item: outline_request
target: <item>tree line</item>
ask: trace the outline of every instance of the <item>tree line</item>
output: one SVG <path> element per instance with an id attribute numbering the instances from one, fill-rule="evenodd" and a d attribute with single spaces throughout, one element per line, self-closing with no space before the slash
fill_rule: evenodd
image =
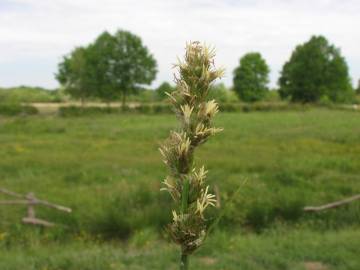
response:
<path id="1" fill-rule="evenodd" d="M 84 101 L 89 98 L 98 98 L 107 103 L 121 99 L 124 106 L 128 95 L 137 93 L 153 82 L 157 73 L 157 63 L 154 57 L 142 42 L 141 38 L 127 31 L 119 30 L 112 34 L 104 31 L 89 45 L 76 48 L 63 58 L 59 64 L 56 78 L 68 94 L 74 98 Z M 317 102 L 321 100 L 336 102 L 350 102 L 354 96 L 355 92 L 352 86 L 347 64 L 339 49 L 332 44 L 323 36 L 312 36 L 310 40 L 297 46 L 292 53 L 288 61 L 283 65 L 278 82 L 278 93 L 282 99 L 294 102 Z M 233 90 L 242 101 L 251 102 L 263 100 L 269 92 L 269 77 L 270 69 L 266 61 L 259 52 L 250 52 L 241 57 L 238 65 L 233 72 Z M 166 92 L 171 92 L 175 88 L 169 83 L 164 81 L 156 90 L 157 96 L 161 99 L 166 97 Z M 360 85 L 356 92 L 360 93 Z"/>

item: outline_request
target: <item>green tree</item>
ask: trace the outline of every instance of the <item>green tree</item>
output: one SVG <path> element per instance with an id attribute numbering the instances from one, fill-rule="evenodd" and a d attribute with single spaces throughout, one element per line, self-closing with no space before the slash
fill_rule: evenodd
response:
<path id="1" fill-rule="evenodd" d="M 163 82 L 155 91 L 156 91 L 156 97 L 161 100 L 165 99 L 167 96 L 166 92 L 167 93 L 171 94 L 175 89 L 175 87 L 171 85 L 171 84 L 167 82 Z"/>
<path id="2" fill-rule="evenodd" d="M 119 30 L 113 35 L 106 31 L 99 35 L 95 42 L 82 49 L 82 62 L 74 59 L 78 56 L 72 52 L 69 57 L 65 57 L 63 62 L 59 64 L 59 72 L 57 76 L 60 83 L 66 86 L 67 81 L 76 82 L 71 89 L 70 93 L 75 97 L 77 92 L 83 92 L 81 86 L 83 81 L 86 86 L 86 91 L 90 96 L 97 97 L 108 103 L 121 97 L 123 106 L 125 108 L 126 98 L 130 93 L 138 92 L 137 90 L 141 89 L 143 85 L 149 85 L 155 78 L 157 71 L 157 66 L 156 61 L 145 46 L 142 43 L 141 38 L 127 31 L 123 31 Z M 82 63 L 78 69 L 72 68 L 73 63 L 78 63 Z"/>
<path id="3" fill-rule="evenodd" d="M 58 69 L 58 73 L 54 75 L 59 82 L 63 87 L 65 91 L 73 97 L 81 100 L 82 104 L 87 97 L 91 96 L 91 89 L 92 81 L 91 74 L 89 74 L 89 69 L 87 59 L 87 48 L 81 47 L 77 47 L 68 55 L 63 57 L 63 61 L 59 64 Z"/>
<path id="4" fill-rule="evenodd" d="M 105 31 L 99 35 L 93 43 L 88 46 L 87 51 L 87 60 L 89 64 L 89 72 L 93 79 L 93 83 L 91 89 L 92 96 L 98 98 L 107 103 L 119 99 L 121 90 L 115 87 L 113 81 L 114 80 L 112 68 L 114 64 L 114 58 L 113 54 L 114 50 L 114 40 L 113 36 L 109 33 Z"/>
<path id="5" fill-rule="evenodd" d="M 99 50 L 101 56 L 100 60 L 102 65 L 104 65 L 106 71 L 104 74 L 109 86 L 104 88 L 105 91 L 100 92 L 100 97 L 107 96 L 106 92 L 112 90 L 113 94 L 110 97 L 117 96 L 117 93 L 121 93 L 123 107 L 125 104 L 126 98 L 130 93 L 135 91 L 143 85 L 149 85 L 155 79 L 157 71 L 157 64 L 155 59 L 149 52 L 147 48 L 142 43 L 141 38 L 127 31 L 118 31 L 112 36 L 107 33 L 104 39 L 98 39 L 95 43 L 95 49 L 98 45 L 106 50 Z"/>
<path id="6" fill-rule="evenodd" d="M 335 102 L 344 102 L 351 98 L 353 94 L 347 65 L 345 59 L 340 55 L 340 50 L 329 44 L 326 38 L 322 36 L 313 36 L 309 41 L 296 47 L 291 56 L 289 61 L 284 64 L 279 80 L 280 94 L 282 98 L 289 98 L 293 101 L 300 102 L 315 102 L 320 100 L 320 98 L 327 98 Z"/>
<path id="7" fill-rule="evenodd" d="M 266 62 L 262 57 L 260 53 L 246 53 L 240 60 L 240 64 L 234 71 L 234 77 L 233 82 L 235 91 L 241 100 L 248 102 L 252 102 L 257 101 L 263 99 L 268 91 L 267 85 L 269 81 L 268 77 L 270 70 Z"/>

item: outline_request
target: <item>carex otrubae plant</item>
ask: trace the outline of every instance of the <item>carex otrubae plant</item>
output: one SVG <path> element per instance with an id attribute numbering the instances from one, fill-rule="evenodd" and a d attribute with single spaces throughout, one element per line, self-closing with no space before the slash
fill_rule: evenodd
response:
<path id="1" fill-rule="evenodd" d="M 215 68 L 214 62 L 215 50 L 197 42 L 190 42 L 186 47 L 186 52 L 183 61 L 179 60 L 175 67 L 179 70 L 175 76 L 176 90 L 168 94 L 177 117 L 181 124 L 177 131 L 171 131 L 169 137 L 160 148 L 164 163 L 169 167 L 169 174 L 163 182 L 163 190 L 168 191 L 175 203 L 175 208 L 172 212 L 172 223 L 168 225 L 167 229 L 171 237 L 181 248 L 180 269 L 188 269 L 188 256 L 194 252 L 203 242 L 207 233 L 207 219 L 205 213 L 208 207 L 215 206 L 216 196 L 210 193 L 210 189 L 206 179 L 207 172 L 205 168 L 194 163 L 194 153 L 196 148 L 207 141 L 211 136 L 223 130 L 212 125 L 213 118 L 218 112 L 218 104 L 213 100 L 208 100 L 209 87 L 218 78 L 222 77 L 224 70 Z"/>

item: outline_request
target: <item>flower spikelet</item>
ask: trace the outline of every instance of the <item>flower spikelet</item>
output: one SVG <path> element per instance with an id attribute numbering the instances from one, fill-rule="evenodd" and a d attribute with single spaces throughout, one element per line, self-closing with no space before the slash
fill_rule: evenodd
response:
<path id="1" fill-rule="evenodd" d="M 214 63 L 215 49 L 202 45 L 198 42 L 191 42 L 186 45 L 186 52 L 183 61 L 179 60 L 177 65 L 178 73 L 174 76 L 177 89 L 168 95 L 181 124 L 179 131 L 171 131 L 169 137 L 160 148 L 164 163 L 168 166 L 170 172 L 163 182 L 163 187 L 160 189 L 169 193 L 175 202 L 175 206 L 172 212 L 172 223 L 168 225 L 169 234 L 176 243 L 180 245 L 183 254 L 190 254 L 202 244 L 206 234 L 206 210 L 215 205 L 216 201 L 215 195 L 211 194 L 210 187 L 206 183 L 207 172 L 204 167 L 196 168 L 194 161 L 194 152 L 197 147 L 207 141 L 210 137 L 223 129 L 213 127 L 212 120 L 219 110 L 216 101 L 207 99 L 210 85 L 224 74 L 224 69 L 216 69 Z"/>

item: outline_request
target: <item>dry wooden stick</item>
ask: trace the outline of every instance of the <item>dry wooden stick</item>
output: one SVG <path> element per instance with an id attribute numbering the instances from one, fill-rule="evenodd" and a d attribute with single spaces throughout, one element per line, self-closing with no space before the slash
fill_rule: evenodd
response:
<path id="1" fill-rule="evenodd" d="M 25 216 L 22 220 L 23 223 L 27 224 L 38 225 L 46 227 L 52 227 L 56 225 L 55 223 L 52 223 L 41 219 L 26 217 Z"/>
<path id="2" fill-rule="evenodd" d="M 357 194 L 357 195 L 338 201 L 334 202 L 319 206 L 308 206 L 303 208 L 304 211 L 307 212 L 315 212 L 322 211 L 328 209 L 335 208 L 343 205 L 348 204 L 352 202 L 360 199 L 360 194 Z"/>
<path id="3" fill-rule="evenodd" d="M 14 200 L 0 201 L 0 205 L 16 205 L 20 204 L 29 205 L 29 204 L 36 205 L 43 205 L 52 208 L 62 211 L 70 213 L 72 212 L 72 209 L 62 206 L 50 203 L 49 202 L 36 199 L 32 199 L 34 200 Z"/>
<path id="4" fill-rule="evenodd" d="M 62 211 L 70 213 L 72 212 L 72 209 L 59 205 L 51 203 L 47 201 L 37 199 L 34 195 L 33 193 L 28 193 L 26 196 L 30 203 L 34 205 L 43 205 L 52 208 Z"/>
<path id="5" fill-rule="evenodd" d="M 0 205 L 12 205 L 25 204 L 25 205 L 29 204 L 29 201 L 27 200 L 8 200 L 6 201 L 0 201 Z"/>
<path id="6" fill-rule="evenodd" d="M 0 188 L 0 193 L 7 194 L 5 195 L 13 196 L 19 198 L 23 198 L 27 200 L 16 200 L 0 201 L 0 204 L 8 204 L 6 205 L 15 204 L 24 204 L 43 205 L 52 208 L 69 213 L 72 212 L 72 209 L 60 205 L 54 204 L 44 200 L 40 200 L 35 197 L 33 193 L 29 193 L 26 195 L 19 194 L 8 190 L 3 188 Z"/>
<path id="7" fill-rule="evenodd" d="M 0 188 L 0 192 L 7 195 L 20 198 L 25 198 L 27 197 L 21 194 L 16 193 L 3 188 Z"/>

